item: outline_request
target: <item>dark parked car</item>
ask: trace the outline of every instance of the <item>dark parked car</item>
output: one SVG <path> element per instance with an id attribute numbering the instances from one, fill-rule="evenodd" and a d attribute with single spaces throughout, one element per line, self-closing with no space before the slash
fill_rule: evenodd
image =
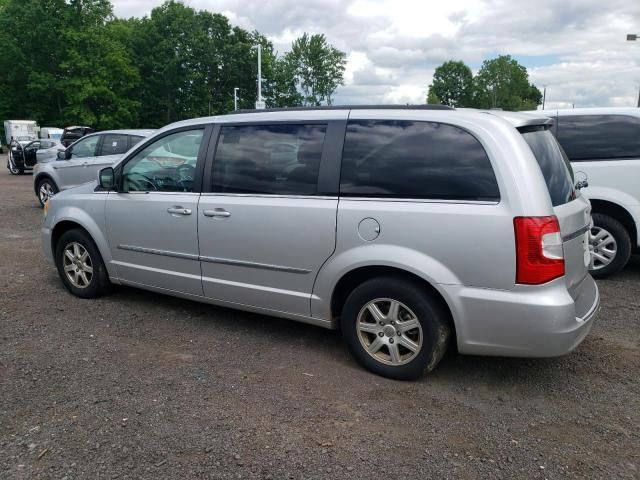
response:
<path id="1" fill-rule="evenodd" d="M 83 126 L 71 126 L 64 129 L 62 136 L 60 140 L 64 147 L 67 147 L 74 142 L 79 139 L 88 134 L 97 131 L 91 127 Z"/>

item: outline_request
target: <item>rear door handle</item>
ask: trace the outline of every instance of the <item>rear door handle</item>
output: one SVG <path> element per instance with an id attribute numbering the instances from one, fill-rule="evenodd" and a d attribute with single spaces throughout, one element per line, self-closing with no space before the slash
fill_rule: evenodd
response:
<path id="1" fill-rule="evenodd" d="M 231 213 L 223 209 L 219 208 L 218 209 L 210 210 L 204 210 L 203 212 L 204 216 L 209 217 L 230 217 Z"/>
<path id="2" fill-rule="evenodd" d="M 190 215 L 192 214 L 192 210 L 187 208 L 184 208 L 180 206 L 175 206 L 167 209 L 167 212 L 173 215 L 173 214 L 180 215 Z"/>

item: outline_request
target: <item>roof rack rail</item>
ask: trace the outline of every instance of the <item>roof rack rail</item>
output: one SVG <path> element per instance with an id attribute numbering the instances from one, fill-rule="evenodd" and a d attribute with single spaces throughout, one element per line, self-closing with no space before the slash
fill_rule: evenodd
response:
<path id="1" fill-rule="evenodd" d="M 329 110 L 348 110 L 381 109 L 421 110 L 454 110 L 454 108 L 446 105 L 425 104 L 423 105 L 353 105 L 302 107 L 269 108 L 265 109 L 243 109 L 231 112 L 229 114 L 259 113 L 272 112 L 295 111 Z"/>

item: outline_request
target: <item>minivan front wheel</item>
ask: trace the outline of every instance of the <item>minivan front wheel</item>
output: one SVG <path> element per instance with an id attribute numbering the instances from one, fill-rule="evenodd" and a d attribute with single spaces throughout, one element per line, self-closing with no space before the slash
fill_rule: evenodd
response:
<path id="1" fill-rule="evenodd" d="M 355 358 L 366 368 L 373 372 L 386 377 L 404 380 L 415 379 L 425 372 L 433 369 L 444 355 L 449 340 L 450 330 L 445 313 L 440 302 L 435 299 L 418 284 L 396 277 L 386 277 L 367 281 L 354 289 L 347 299 L 342 311 L 341 324 L 343 336 Z"/>
<path id="2" fill-rule="evenodd" d="M 105 266 L 97 247 L 91 238 L 83 229 L 73 229 L 62 234 L 55 247 L 55 262 L 60 278 L 67 289 L 73 294 L 82 298 L 94 298 L 108 292 L 110 288 L 110 284 Z"/>
<path id="3" fill-rule="evenodd" d="M 619 221 L 607 215 L 598 213 L 592 215 L 594 225 L 590 233 L 590 249 L 592 257 L 592 264 L 590 272 L 594 278 L 603 278 L 618 272 L 627 264 L 631 254 L 631 239 L 628 231 Z"/>

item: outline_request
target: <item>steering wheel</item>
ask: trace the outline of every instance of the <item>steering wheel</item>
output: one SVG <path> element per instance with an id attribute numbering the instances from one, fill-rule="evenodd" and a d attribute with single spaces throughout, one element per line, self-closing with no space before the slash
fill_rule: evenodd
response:
<path id="1" fill-rule="evenodd" d="M 196 168 L 191 165 L 187 164 L 183 164 L 177 168 L 177 170 L 180 176 L 180 180 L 183 181 L 193 181 L 194 179 L 195 173 L 195 169 Z"/>
<path id="2" fill-rule="evenodd" d="M 157 191 L 159 190 L 155 183 L 153 179 L 143 174 L 135 172 L 131 172 L 127 174 L 126 181 L 135 188 L 133 191 L 148 191 L 150 190 Z M 141 177 L 139 179 L 131 178 L 135 176 Z M 131 191 L 131 189 L 128 190 Z"/>

